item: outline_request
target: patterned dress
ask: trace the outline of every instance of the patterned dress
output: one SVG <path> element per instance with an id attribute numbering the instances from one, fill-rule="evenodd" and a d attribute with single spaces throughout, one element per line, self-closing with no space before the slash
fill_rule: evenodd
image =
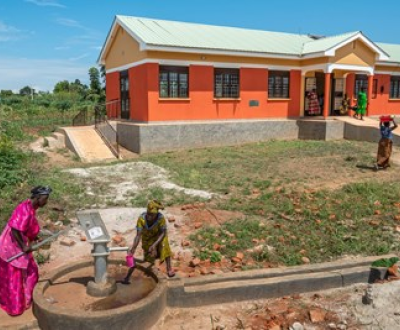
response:
<path id="1" fill-rule="evenodd" d="M 38 268 L 34 259 L 31 253 L 25 254 L 9 263 L 6 260 L 22 251 L 18 243 L 15 239 L 12 233 L 12 228 L 20 231 L 22 239 L 27 246 L 30 241 L 35 239 L 40 230 L 38 222 L 35 215 L 35 211 L 30 200 L 26 200 L 17 206 L 2 233 L 0 237 L 0 307 L 10 315 L 20 315 L 31 306 L 33 290 L 38 281 Z"/>
<path id="2" fill-rule="evenodd" d="M 146 220 L 146 213 L 143 213 L 139 218 L 137 222 L 137 231 L 142 233 L 142 246 L 144 253 L 145 261 L 153 263 L 155 259 L 149 253 L 149 249 L 154 242 L 156 242 L 160 235 L 167 229 L 165 217 L 160 213 L 158 213 L 156 219 L 153 224 L 149 226 Z M 163 240 L 159 244 L 157 248 L 157 257 L 162 262 L 168 257 L 172 257 L 172 253 L 169 245 L 167 233 L 166 232 Z"/>
<path id="3" fill-rule="evenodd" d="M 311 92 L 308 94 L 309 104 L 309 109 L 308 111 L 309 115 L 316 115 L 320 114 L 321 110 L 317 94 L 315 92 Z"/>
<path id="4" fill-rule="evenodd" d="M 380 126 L 381 138 L 378 145 L 377 162 L 378 167 L 386 168 L 390 166 L 390 163 L 389 163 L 392 152 L 392 148 L 393 144 L 392 140 L 393 138 L 393 134 L 391 128 L 383 125 Z"/>

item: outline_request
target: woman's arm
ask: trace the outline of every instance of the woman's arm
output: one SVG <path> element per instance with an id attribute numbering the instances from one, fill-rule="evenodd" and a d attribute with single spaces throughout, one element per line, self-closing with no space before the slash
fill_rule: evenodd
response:
<path id="1" fill-rule="evenodd" d="M 393 126 L 389 129 L 392 131 L 398 127 L 398 126 L 394 120 L 392 120 L 393 124 Z"/>
<path id="2" fill-rule="evenodd" d="M 16 240 L 22 251 L 26 253 L 29 252 L 33 251 L 32 250 L 31 246 L 28 243 L 28 246 L 24 244 L 24 242 L 21 235 L 20 231 L 17 230 L 13 228 L 11 228 L 12 234 L 13 236 Z"/>
<path id="3" fill-rule="evenodd" d="M 150 249 L 155 248 L 156 248 L 161 241 L 162 241 L 166 234 L 166 230 L 163 230 L 161 234 L 158 238 L 153 244 L 150 248 Z"/>
<path id="4" fill-rule="evenodd" d="M 139 243 L 141 239 L 141 235 L 142 235 L 141 231 L 138 231 L 135 238 L 133 242 L 132 248 L 130 249 L 130 253 L 133 255 L 134 254 Z"/>

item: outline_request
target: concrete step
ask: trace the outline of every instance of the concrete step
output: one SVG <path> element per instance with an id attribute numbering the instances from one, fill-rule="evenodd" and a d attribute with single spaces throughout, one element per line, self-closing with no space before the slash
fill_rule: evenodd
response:
<path id="1" fill-rule="evenodd" d="M 65 134 L 63 133 L 57 132 L 53 132 L 55 133 L 52 133 L 51 137 L 52 137 L 59 141 L 65 146 Z"/>
<path id="2" fill-rule="evenodd" d="M 57 149 L 66 147 L 65 146 L 65 142 L 63 141 L 61 141 L 51 136 L 50 137 L 46 137 L 44 138 L 45 142 L 45 144 L 48 148 L 53 149 Z"/>

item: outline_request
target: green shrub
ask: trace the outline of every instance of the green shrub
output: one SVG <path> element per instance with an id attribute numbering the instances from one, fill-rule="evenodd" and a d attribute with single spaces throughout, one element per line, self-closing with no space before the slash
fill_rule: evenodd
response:
<path id="1" fill-rule="evenodd" d="M 15 185 L 23 181 L 27 176 L 27 171 L 25 168 L 27 157 L 23 152 L 16 149 L 10 139 L 7 136 L 3 135 L 0 138 L 0 189 L 11 185 Z"/>

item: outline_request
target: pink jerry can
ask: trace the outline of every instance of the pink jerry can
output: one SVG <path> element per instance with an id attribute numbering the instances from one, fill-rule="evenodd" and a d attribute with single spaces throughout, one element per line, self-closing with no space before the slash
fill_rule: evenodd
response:
<path id="1" fill-rule="evenodd" d="M 126 258 L 126 263 L 127 267 L 131 268 L 135 266 L 135 262 L 134 257 L 133 255 L 127 255 Z"/>

